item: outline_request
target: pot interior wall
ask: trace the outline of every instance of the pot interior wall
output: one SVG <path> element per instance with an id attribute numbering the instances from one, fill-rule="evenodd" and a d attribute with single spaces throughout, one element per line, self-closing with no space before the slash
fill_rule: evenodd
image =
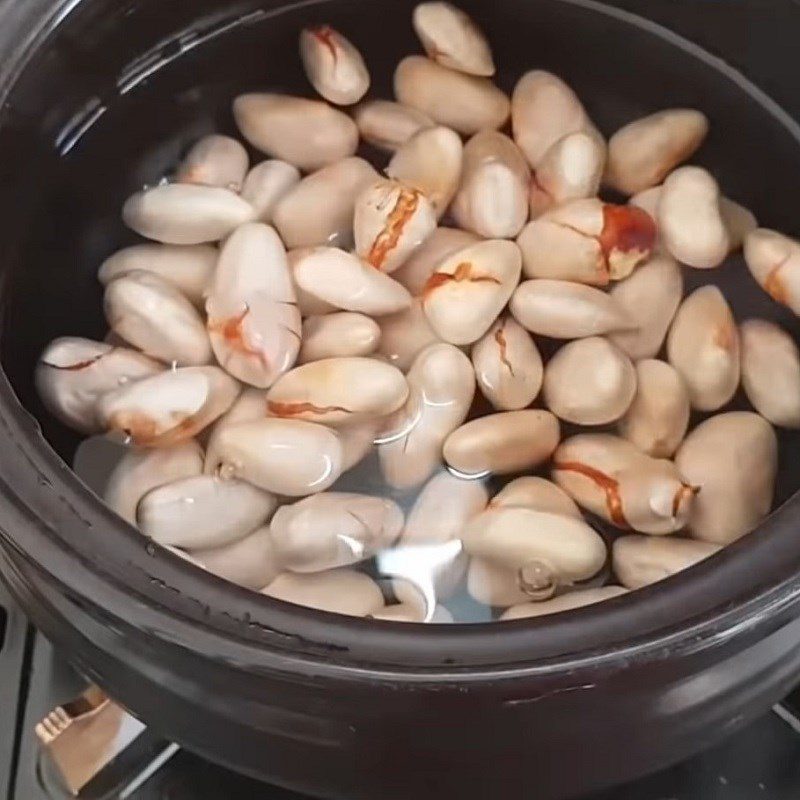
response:
<path id="1" fill-rule="evenodd" d="M 30 60 L 0 114 L 0 265 L 5 279 L 3 293 L 2 364 L 22 402 L 40 421 L 46 438 L 68 462 L 78 440 L 44 413 L 31 382 L 36 357 L 49 340 L 65 333 L 101 338 L 105 333 L 96 268 L 109 253 L 135 239 L 118 220 L 121 204 L 131 192 L 167 174 L 193 139 L 209 131 L 235 132 L 229 108 L 231 98 L 242 91 L 265 89 L 312 95 L 301 70 L 297 50 L 297 32 L 307 23 L 329 22 L 345 31 L 362 50 L 373 75 L 372 97 L 390 97 L 392 71 L 402 56 L 420 50 L 410 25 L 411 0 L 340 0 L 282 5 L 263 1 L 233 5 L 223 0 L 165 4 L 160 0 L 83 0 L 67 15 Z M 546 68 L 563 76 L 584 99 L 594 120 L 607 135 L 632 118 L 668 106 L 696 106 L 711 116 L 712 132 L 697 160 L 717 174 L 726 194 L 754 210 L 763 225 L 797 233 L 795 206 L 800 144 L 776 118 L 734 81 L 673 44 L 587 6 L 560 0 L 536 2 L 461 0 L 487 32 L 497 55 L 500 85 L 508 92 L 527 68 Z M 710 280 L 721 285 L 740 319 L 755 315 L 775 319 L 800 339 L 800 325 L 794 315 L 772 303 L 751 278 L 739 256 L 720 270 L 688 274 L 688 288 Z M 795 433 L 781 432 L 781 464 L 778 498 L 782 503 L 800 486 L 800 440 Z M 380 168 L 386 161 L 375 153 L 367 153 Z"/>

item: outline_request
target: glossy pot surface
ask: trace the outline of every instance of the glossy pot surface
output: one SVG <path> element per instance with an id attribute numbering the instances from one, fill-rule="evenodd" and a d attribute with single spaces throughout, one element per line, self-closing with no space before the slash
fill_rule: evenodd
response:
<path id="1" fill-rule="evenodd" d="M 754 534 L 683 576 L 603 606 L 537 622 L 424 628 L 340 618 L 275 602 L 230 586 L 153 547 L 113 515 L 66 467 L 78 441 L 46 416 L 32 390 L 32 366 L 45 343 L 59 334 L 104 336 L 97 265 L 128 238 L 117 213 L 127 195 L 168 171 L 191 141 L 210 130 L 233 131 L 229 98 L 245 90 L 268 88 L 307 94 L 296 51 L 297 31 L 308 22 L 327 22 L 343 29 L 363 50 L 373 73 L 375 96 L 390 96 L 392 70 L 402 55 L 419 50 L 409 23 L 412 0 L 332 0 L 325 2 L 107 0 L 0 2 L 0 268 L 2 272 L 2 375 L 0 382 L 0 571 L 36 624 L 111 694 L 165 735 L 229 767 L 318 796 L 341 798 L 564 798 L 636 777 L 688 756 L 759 715 L 796 681 L 800 664 L 800 540 L 797 536 L 800 439 L 781 432 L 780 509 Z M 587 0 L 461 2 L 486 29 L 498 55 L 500 84 L 509 92 L 524 69 L 543 66 L 564 76 L 584 99 L 604 133 L 644 113 L 674 104 L 700 107 L 712 118 L 712 135 L 697 159 L 719 175 L 728 195 L 753 209 L 765 225 L 796 234 L 796 189 L 800 166 L 800 130 L 774 103 L 727 65 L 653 23 Z M 738 315 L 776 318 L 800 340 L 800 324 L 758 290 L 739 258 L 710 276 L 724 288 Z"/>

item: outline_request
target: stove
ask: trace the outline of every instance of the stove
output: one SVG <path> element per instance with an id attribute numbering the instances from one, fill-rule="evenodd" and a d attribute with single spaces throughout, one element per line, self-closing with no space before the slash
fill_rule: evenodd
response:
<path id="1" fill-rule="evenodd" d="M 0 584 L 0 800 L 64 800 L 73 796 L 88 800 L 222 800 L 304 800 L 304 796 L 243 777 L 204 760 L 157 736 L 81 677 L 38 632 L 32 628 Z M 640 782 L 579 800 L 796 800 L 800 795 L 800 689 L 750 727 L 709 752 Z"/>

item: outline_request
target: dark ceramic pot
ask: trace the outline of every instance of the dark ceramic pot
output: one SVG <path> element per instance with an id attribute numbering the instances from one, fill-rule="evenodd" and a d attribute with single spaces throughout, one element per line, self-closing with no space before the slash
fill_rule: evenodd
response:
<path id="1" fill-rule="evenodd" d="M 65 466 L 77 442 L 44 415 L 32 390 L 32 366 L 45 342 L 63 333 L 103 336 L 96 265 L 125 238 L 117 212 L 128 193 L 160 176 L 192 139 L 211 129 L 232 129 L 228 100 L 242 90 L 265 87 L 306 92 L 296 54 L 296 32 L 305 22 L 326 20 L 344 29 L 365 52 L 381 95 L 389 95 L 391 70 L 402 55 L 417 49 L 410 26 L 411 0 L 339 0 L 295 3 L 212 0 L 29 0 L 0 4 L 0 249 L 3 374 L 0 378 L 0 571 L 34 622 L 98 683 L 164 735 L 226 766 L 315 795 L 339 798 L 563 798 L 636 777 L 686 757 L 758 716 L 796 681 L 800 664 L 800 500 L 790 499 L 800 483 L 798 436 L 782 434 L 779 510 L 759 530 L 711 561 L 639 594 L 549 620 L 489 626 L 395 626 L 336 617 L 282 604 L 232 587 L 164 552 L 147 548 L 142 538 L 108 511 Z M 800 130 L 747 80 L 691 44 L 648 22 L 585 0 L 463 2 L 486 28 L 499 55 L 501 84 L 508 90 L 522 70 L 539 65 L 562 74 L 587 99 L 591 114 L 605 132 L 643 113 L 670 105 L 695 105 L 710 114 L 714 130 L 699 159 L 721 176 L 727 193 L 755 210 L 766 225 L 793 231 L 800 160 Z M 797 336 L 798 320 L 769 302 L 735 258 L 712 276 L 732 299 L 737 313 L 776 317 Z"/>

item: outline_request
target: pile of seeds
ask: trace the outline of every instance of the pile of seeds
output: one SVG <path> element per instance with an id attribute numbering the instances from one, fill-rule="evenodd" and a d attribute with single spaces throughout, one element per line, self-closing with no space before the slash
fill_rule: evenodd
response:
<path id="1" fill-rule="evenodd" d="M 490 81 L 495 64 L 487 41 L 469 17 L 445 2 L 418 5 L 412 20 L 427 55 L 404 58 L 395 74 L 395 101 L 364 100 L 371 79 L 357 47 L 327 25 L 301 32 L 300 55 L 311 85 L 328 102 L 268 93 L 236 97 L 232 109 L 243 139 L 271 159 L 250 167 L 249 151 L 233 137 L 209 135 L 193 147 L 170 179 L 132 196 L 122 209 L 125 224 L 150 241 L 113 254 L 100 268 L 110 335 L 105 343 L 65 337 L 47 347 L 36 370 L 44 403 L 61 421 L 84 434 L 116 437 L 128 446 L 104 487 L 107 504 L 147 536 L 228 580 L 283 600 L 352 615 L 402 621 L 452 621 L 457 598 L 468 596 L 502 620 L 539 616 L 605 600 L 684 570 L 751 531 L 771 510 L 777 466 L 776 426 L 800 428 L 800 355 L 791 337 L 772 322 L 751 319 L 738 326 L 721 290 L 709 284 L 684 297 L 682 267 L 713 270 L 741 247 L 756 282 L 777 301 L 800 313 L 800 243 L 758 226 L 752 214 L 723 195 L 714 177 L 698 166 L 679 166 L 701 146 L 709 126 L 702 112 L 666 109 L 627 125 L 605 141 L 573 91 L 554 74 L 538 70 L 523 75 L 510 99 Z M 721 412 L 741 386 L 757 412 L 716 413 L 688 432 L 692 412 Z M 380 174 L 356 153 L 361 140 L 390 153 Z M 565 341 L 545 365 L 538 349 L 546 339 Z M 625 206 L 598 198 L 601 186 L 632 198 Z M 562 422 L 585 429 L 562 441 Z"/>

